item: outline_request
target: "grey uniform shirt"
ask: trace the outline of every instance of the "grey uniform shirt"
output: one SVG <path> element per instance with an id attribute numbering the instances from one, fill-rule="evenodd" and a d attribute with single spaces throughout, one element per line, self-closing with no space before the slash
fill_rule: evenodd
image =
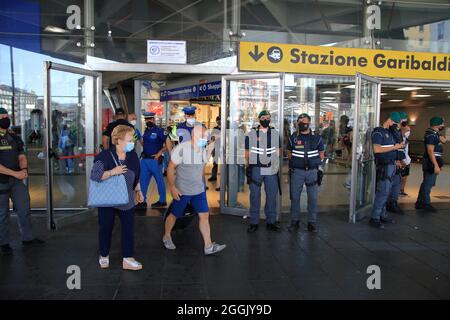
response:
<path id="1" fill-rule="evenodd" d="M 205 186 L 203 177 L 204 167 L 208 160 L 207 154 L 204 148 L 196 150 L 190 141 L 182 142 L 174 148 L 171 154 L 171 160 L 176 166 L 176 176 L 175 185 L 182 195 L 197 195 L 203 193 L 205 190 Z"/>

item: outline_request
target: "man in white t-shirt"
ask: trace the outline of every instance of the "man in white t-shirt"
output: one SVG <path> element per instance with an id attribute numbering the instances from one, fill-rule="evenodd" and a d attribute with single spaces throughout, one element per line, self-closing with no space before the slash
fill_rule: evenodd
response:
<path id="1" fill-rule="evenodd" d="M 403 165 L 400 173 L 401 177 L 400 196 L 409 196 L 407 195 L 409 194 L 405 193 L 405 188 L 407 181 L 408 177 L 410 174 L 410 169 L 411 159 L 409 155 L 409 138 L 411 133 L 411 129 L 407 121 L 405 121 L 401 123 L 401 132 L 403 140 L 403 142 L 405 145 L 405 150 L 404 148 L 405 155 L 405 159 L 402 160 L 402 165 Z"/>
<path id="2" fill-rule="evenodd" d="M 211 241 L 209 218 L 209 211 L 205 188 L 205 166 L 209 158 L 205 149 L 207 145 L 207 131 L 205 127 L 198 125 L 193 128 L 191 139 L 179 144 L 172 150 L 171 157 L 167 172 L 168 185 L 173 198 L 172 211 L 167 217 L 165 224 L 165 233 L 163 239 L 163 243 L 166 248 L 170 250 L 176 249 L 171 237 L 171 232 L 175 224 L 177 218 L 181 218 L 184 214 L 186 208 L 189 202 L 199 217 L 199 228 L 204 241 L 204 251 L 205 255 L 215 254 L 225 249 L 226 245 L 220 245 Z"/>

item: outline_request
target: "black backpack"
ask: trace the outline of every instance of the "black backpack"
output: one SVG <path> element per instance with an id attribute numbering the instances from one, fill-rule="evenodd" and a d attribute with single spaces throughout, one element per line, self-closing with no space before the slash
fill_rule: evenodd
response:
<path id="1" fill-rule="evenodd" d="M 178 218 L 177 219 L 175 224 L 173 228 L 173 230 L 182 230 L 189 226 L 192 222 L 196 214 L 193 208 L 189 202 L 185 209 L 184 214 L 182 217 Z M 167 218 L 167 217 L 172 211 L 173 202 L 172 202 L 167 209 L 164 215 L 164 222 Z"/>

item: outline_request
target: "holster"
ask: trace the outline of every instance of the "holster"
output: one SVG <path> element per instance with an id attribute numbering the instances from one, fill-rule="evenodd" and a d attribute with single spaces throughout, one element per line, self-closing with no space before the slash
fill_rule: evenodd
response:
<path id="1" fill-rule="evenodd" d="M 323 177 L 324 174 L 322 170 L 318 169 L 317 174 L 317 183 L 319 187 L 322 183 Z"/>
<path id="2" fill-rule="evenodd" d="M 386 179 L 392 180 L 390 179 L 392 178 L 388 176 L 387 164 L 376 163 L 376 181 L 382 181 Z"/>

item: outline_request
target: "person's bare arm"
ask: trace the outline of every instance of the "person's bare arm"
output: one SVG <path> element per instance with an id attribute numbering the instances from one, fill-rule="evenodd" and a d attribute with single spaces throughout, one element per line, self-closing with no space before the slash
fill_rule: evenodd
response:
<path id="1" fill-rule="evenodd" d="M 173 198 L 176 200 L 180 200 L 181 195 L 180 191 L 176 188 L 175 184 L 175 180 L 176 164 L 172 161 L 170 161 L 168 166 L 167 173 L 167 179 L 169 188 Z"/>
<path id="2" fill-rule="evenodd" d="M 165 145 L 166 143 L 166 148 L 169 152 L 170 153 L 172 152 L 173 148 L 173 144 L 171 140 L 169 139 L 167 139 Z"/>
<path id="3" fill-rule="evenodd" d="M 7 176 L 17 177 L 17 175 L 19 172 L 12 170 L 2 165 L 0 165 L 0 174 L 9 175 Z"/>
<path id="4" fill-rule="evenodd" d="M 28 163 L 27 158 L 25 154 L 20 154 L 18 160 L 19 158 L 19 167 L 22 169 L 24 169 L 28 168 Z"/>
<path id="5" fill-rule="evenodd" d="M 396 150 L 403 148 L 404 148 L 404 143 L 399 143 L 389 147 L 384 147 L 379 144 L 375 144 L 373 145 L 373 149 L 374 153 L 384 153 Z"/>
<path id="6" fill-rule="evenodd" d="M 429 145 L 429 143 L 426 147 L 427 152 L 428 156 L 428 157 L 433 164 L 434 166 L 434 170 L 436 174 L 439 174 L 440 170 L 440 169 L 435 156 L 434 153 L 435 146 L 433 145 Z"/>

